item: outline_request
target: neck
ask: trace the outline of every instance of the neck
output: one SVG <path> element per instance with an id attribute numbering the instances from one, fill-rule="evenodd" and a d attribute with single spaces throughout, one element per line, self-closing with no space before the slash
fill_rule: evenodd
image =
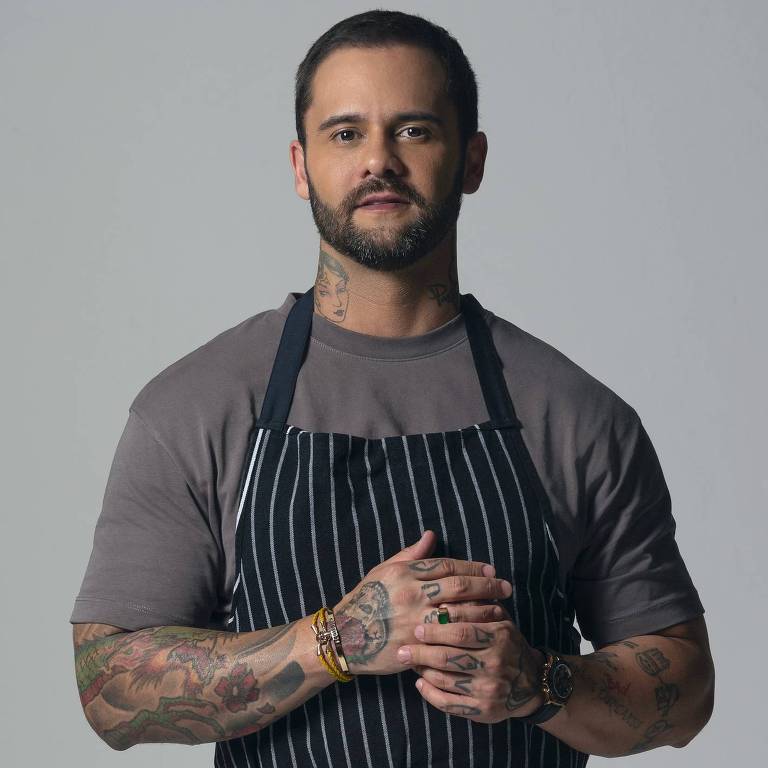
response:
<path id="1" fill-rule="evenodd" d="M 321 239 L 317 274 L 315 284 L 315 313 L 342 327 L 364 334 L 387 337 L 403 337 L 423 334 L 447 322 L 458 314 L 460 305 L 456 253 L 456 228 L 431 252 L 410 267 L 394 272 L 382 272 L 365 267 L 337 251 Z"/>

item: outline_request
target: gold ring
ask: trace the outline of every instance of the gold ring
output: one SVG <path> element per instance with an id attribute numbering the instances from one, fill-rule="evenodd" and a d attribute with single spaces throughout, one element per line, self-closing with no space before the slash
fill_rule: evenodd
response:
<path id="1" fill-rule="evenodd" d="M 450 623 L 450 618 L 447 607 L 438 607 L 437 611 L 438 613 L 438 623 L 443 624 Z"/>

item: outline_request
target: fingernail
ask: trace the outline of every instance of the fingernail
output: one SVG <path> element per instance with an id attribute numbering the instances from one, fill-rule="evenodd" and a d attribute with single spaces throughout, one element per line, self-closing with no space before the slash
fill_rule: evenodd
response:
<path id="1" fill-rule="evenodd" d="M 406 647 L 401 647 L 397 652 L 397 657 L 399 661 L 404 662 L 408 662 L 411 658 L 411 654 L 410 649 Z"/>
<path id="2" fill-rule="evenodd" d="M 414 632 L 415 636 L 419 639 L 423 639 L 424 637 L 424 626 L 422 625 L 417 625 L 415 628 Z"/>
<path id="3" fill-rule="evenodd" d="M 496 571 L 494 566 L 488 564 L 483 566 L 482 571 L 483 575 L 490 577 L 495 576 Z"/>
<path id="4" fill-rule="evenodd" d="M 513 589 L 511 583 L 505 580 L 502 585 L 502 591 L 506 596 L 510 596 L 512 593 Z"/>
<path id="5" fill-rule="evenodd" d="M 500 618 L 503 614 L 502 608 L 498 606 L 493 609 L 493 615 L 498 618 Z"/>

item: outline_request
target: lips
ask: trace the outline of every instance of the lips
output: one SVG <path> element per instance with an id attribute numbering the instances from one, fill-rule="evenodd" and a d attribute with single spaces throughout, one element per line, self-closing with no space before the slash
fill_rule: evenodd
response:
<path id="1" fill-rule="evenodd" d="M 405 204 L 409 203 L 409 200 L 395 194 L 389 193 L 379 193 L 365 196 L 357 206 L 358 207 L 362 207 L 368 205 L 372 205 L 390 203 L 400 203 Z"/>

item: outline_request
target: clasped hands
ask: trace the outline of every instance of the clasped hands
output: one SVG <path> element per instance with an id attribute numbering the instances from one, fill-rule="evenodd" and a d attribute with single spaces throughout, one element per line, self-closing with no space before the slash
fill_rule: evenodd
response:
<path id="1" fill-rule="evenodd" d="M 418 541 L 371 569 L 364 579 L 333 608 L 345 656 L 352 674 L 390 674 L 410 667 L 420 676 L 416 686 L 425 700 L 440 710 L 484 724 L 531 714 L 543 703 L 540 684 L 544 655 L 530 646 L 503 606 L 495 602 L 512 596 L 513 584 L 495 576 L 495 568 L 487 563 L 432 556 L 437 541 L 434 532 L 427 530 Z M 439 606 L 448 608 L 450 623 L 441 625 L 437 620 Z"/>
<path id="2" fill-rule="evenodd" d="M 544 700 L 540 690 L 540 672 L 544 661 L 543 654 L 529 645 L 502 605 L 468 601 L 441 604 L 449 610 L 450 623 L 440 625 L 436 607 L 425 617 L 425 621 L 414 628 L 415 643 L 401 646 L 396 653 L 404 668 L 410 667 L 420 676 L 415 686 L 427 702 L 444 712 L 465 717 L 478 723 L 495 723 L 513 717 L 523 717 L 535 711 Z M 501 581 L 502 597 L 510 597 L 513 588 L 508 581 Z"/>

